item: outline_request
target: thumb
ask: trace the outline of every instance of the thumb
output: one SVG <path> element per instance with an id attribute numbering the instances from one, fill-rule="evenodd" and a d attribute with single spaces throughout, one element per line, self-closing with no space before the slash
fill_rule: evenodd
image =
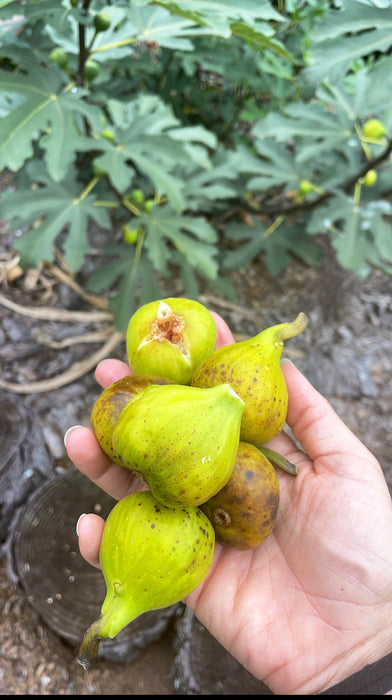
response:
<path id="1" fill-rule="evenodd" d="M 358 476 L 365 467 L 369 469 L 369 464 L 381 468 L 373 455 L 345 424 L 325 398 L 317 391 L 297 368 L 290 362 L 283 362 L 282 368 L 287 384 L 289 396 L 287 418 L 287 422 L 296 438 L 312 460 L 316 471 L 332 470 L 336 473 Z"/>

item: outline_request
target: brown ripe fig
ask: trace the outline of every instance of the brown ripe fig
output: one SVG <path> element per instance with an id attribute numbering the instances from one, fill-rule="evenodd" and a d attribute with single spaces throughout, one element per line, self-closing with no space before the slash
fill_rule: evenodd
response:
<path id="1" fill-rule="evenodd" d="M 240 441 L 233 471 L 230 478 L 224 487 L 206 502 L 198 507 L 207 515 L 215 530 L 216 541 L 227 547 L 240 550 L 245 550 L 255 548 L 261 544 L 272 531 L 276 521 L 280 498 L 280 492 L 279 481 L 275 470 L 271 463 L 256 446 Z"/>
<path id="2" fill-rule="evenodd" d="M 113 449 L 112 442 L 112 432 L 121 412 L 128 402 L 136 395 L 152 384 L 159 385 L 172 384 L 172 380 L 161 377 L 148 375 L 141 376 L 128 375 L 115 382 L 108 387 L 104 389 L 94 404 L 90 416 L 90 421 L 95 435 L 102 449 L 112 461 L 122 464 L 120 459 Z"/>

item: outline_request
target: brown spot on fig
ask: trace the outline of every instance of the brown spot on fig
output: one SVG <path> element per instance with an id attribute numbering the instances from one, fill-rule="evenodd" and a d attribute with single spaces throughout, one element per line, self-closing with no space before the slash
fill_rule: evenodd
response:
<path id="1" fill-rule="evenodd" d="M 216 525 L 222 527 L 228 527 L 231 523 L 231 519 L 229 513 L 225 510 L 221 508 L 218 508 L 213 511 L 212 516 L 212 522 Z"/>

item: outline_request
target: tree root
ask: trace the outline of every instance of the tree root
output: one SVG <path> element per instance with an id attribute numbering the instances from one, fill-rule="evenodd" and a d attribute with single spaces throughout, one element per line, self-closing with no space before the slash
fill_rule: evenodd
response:
<path id="1" fill-rule="evenodd" d="M 99 362 L 107 357 L 124 338 L 126 334 L 114 331 L 113 334 L 101 348 L 89 357 L 75 363 L 67 370 L 61 374 L 47 379 L 29 383 L 15 383 L 4 380 L 0 377 L 0 388 L 4 389 L 13 393 L 18 394 L 40 393 L 57 389 L 79 379 L 94 368 Z"/>

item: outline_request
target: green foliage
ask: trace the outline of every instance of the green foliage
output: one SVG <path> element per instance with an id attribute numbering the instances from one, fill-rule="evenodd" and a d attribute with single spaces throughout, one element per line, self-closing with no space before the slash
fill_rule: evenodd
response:
<path id="1" fill-rule="evenodd" d="M 161 295 L 159 282 L 172 275 L 180 275 L 186 295 L 197 296 L 201 280 L 221 294 L 234 296 L 229 274 L 261 256 L 272 275 L 279 275 L 294 257 L 316 266 L 321 260 L 320 240 L 326 236 L 336 252 L 336 263 L 364 278 L 374 266 L 392 274 L 391 208 L 392 180 L 392 0 L 354 0 L 298 2 L 291 0 L 212 0 L 121 0 L 110 5 L 98 0 L 0 0 L 0 168 L 15 172 L 16 187 L 2 195 L 1 216 L 10 220 L 11 231 L 24 232 L 14 238 L 23 268 L 36 267 L 44 260 L 53 260 L 57 245 L 72 271 L 80 272 L 91 254 L 90 228 L 95 221 L 106 238 L 88 288 L 106 294 L 118 328 L 123 329 L 137 306 Z"/>

